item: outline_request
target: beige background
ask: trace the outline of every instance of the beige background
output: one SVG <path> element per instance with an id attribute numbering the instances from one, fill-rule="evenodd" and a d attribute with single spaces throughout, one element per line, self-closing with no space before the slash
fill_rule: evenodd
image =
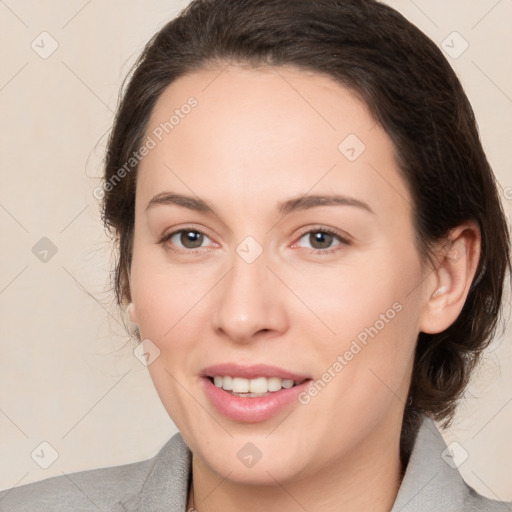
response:
<path id="1" fill-rule="evenodd" d="M 122 78 L 149 37 L 188 3 L 168 0 L 136 1 L 112 0 L 34 1 L 0 0 L 0 31 L 3 51 L 0 72 L 0 106 L 2 111 L 0 214 L 3 259 L 0 272 L 1 350 L 0 377 L 0 489 L 85 469 L 128 463 L 152 457 L 176 430 L 161 405 L 144 366 L 134 357 L 113 309 L 108 283 L 110 247 L 101 225 L 97 203 L 92 193 L 101 172 L 101 161 Z M 512 211 L 511 141 L 512 125 L 512 2 L 508 0 L 388 0 L 395 7 L 439 44 L 452 46 L 451 53 L 462 50 L 464 41 L 452 31 L 457 31 L 470 47 L 457 58 L 448 57 L 464 85 L 476 113 L 483 143 L 500 182 L 507 215 Z M 485 496 L 512 500 L 512 441 L 512 332 L 510 325 L 491 347 L 452 428 L 444 434 L 448 442 L 456 440 L 470 456 L 459 468 L 466 480 Z M 44 236 L 50 239 L 58 251 L 43 263 L 31 250 Z M 45 470 L 34 461 L 43 449 L 47 463 L 52 450 L 40 442 L 50 443 L 59 457 Z M 39 55 L 51 49 L 52 37 L 59 46 L 46 60 Z"/>

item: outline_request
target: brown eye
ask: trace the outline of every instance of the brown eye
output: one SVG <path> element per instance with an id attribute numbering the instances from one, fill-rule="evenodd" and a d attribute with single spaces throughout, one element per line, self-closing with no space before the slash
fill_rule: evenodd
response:
<path id="1" fill-rule="evenodd" d="M 182 230 L 180 237 L 180 242 L 185 248 L 192 249 L 197 248 L 201 246 L 204 238 L 203 234 L 196 231 Z"/>
<path id="2" fill-rule="evenodd" d="M 317 249 L 326 249 L 330 247 L 334 239 L 334 236 L 328 233 L 320 231 L 314 232 L 309 232 L 309 241 L 311 244 L 312 248 Z"/>
<path id="3" fill-rule="evenodd" d="M 308 247 L 308 245 L 303 245 L 304 241 L 306 241 L 312 251 L 325 252 L 332 252 L 337 246 L 347 242 L 334 232 L 326 229 L 314 229 L 306 232 L 302 235 L 296 245 L 301 245 L 306 248 Z"/>
<path id="4" fill-rule="evenodd" d="M 165 236 L 159 243 L 166 245 L 173 250 L 183 250 L 182 251 L 196 249 L 204 247 L 203 243 L 210 238 L 206 234 L 196 229 L 182 229 L 173 232 Z"/>

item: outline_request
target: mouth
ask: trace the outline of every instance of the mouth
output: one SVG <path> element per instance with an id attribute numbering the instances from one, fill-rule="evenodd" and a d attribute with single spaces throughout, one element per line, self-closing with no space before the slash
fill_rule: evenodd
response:
<path id="1" fill-rule="evenodd" d="M 283 389 L 289 389 L 302 384 L 310 379 L 305 378 L 297 381 L 290 379 L 285 379 L 278 377 L 272 377 L 262 376 L 250 379 L 239 377 L 217 375 L 215 376 L 207 376 L 208 380 L 218 388 L 220 388 L 234 396 L 246 398 L 256 398 L 266 396 L 280 391 Z"/>
<path id="2" fill-rule="evenodd" d="M 291 407 L 299 404 L 298 397 L 307 387 L 313 379 L 309 376 L 291 372 L 275 366 L 262 365 L 242 366 L 230 363 L 205 368 L 200 375 L 204 391 L 210 402 L 218 412 L 232 420 L 249 423 L 264 421 L 273 417 Z"/>

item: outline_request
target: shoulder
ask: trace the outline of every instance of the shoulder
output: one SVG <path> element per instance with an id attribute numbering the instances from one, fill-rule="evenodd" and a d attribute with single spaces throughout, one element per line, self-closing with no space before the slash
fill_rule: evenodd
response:
<path id="1" fill-rule="evenodd" d="M 512 512 L 512 502 L 496 501 L 485 497 L 479 494 L 472 488 L 466 484 L 465 484 L 467 492 L 464 511 L 471 512 Z"/>
<path id="2" fill-rule="evenodd" d="M 125 494 L 141 488 L 145 478 L 150 471 L 155 459 L 118 466 L 89 470 L 53 477 L 0 492 L 0 510 L 7 512 L 42 511 L 60 511 L 79 510 L 83 511 L 118 510 L 111 507 L 121 500 Z"/>
<path id="3" fill-rule="evenodd" d="M 424 416 L 415 440 L 405 472 L 392 512 L 425 512 L 435 510 L 443 510 L 443 512 L 512 512 L 512 503 L 492 500 L 479 494 L 464 481 L 458 469 L 458 465 L 454 458 L 453 448 L 448 447 L 433 420 Z"/>
<path id="4" fill-rule="evenodd" d="M 32 512 L 36 510 L 40 512 L 88 511 L 109 510 L 109 512 L 124 511 L 134 508 L 145 485 L 156 468 L 162 464 L 162 459 L 175 456 L 180 459 L 180 452 L 176 450 L 176 445 L 182 445 L 181 436 L 176 433 L 154 457 L 146 460 L 123 465 L 87 470 L 69 474 L 60 475 L 36 482 L 5 490 L 0 493 L 0 511 L 5 512 Z"/>
<path id="5" fill-rule="evenodd" d="M 113 504 L 121 499 L 125 491 L 141 488 L 145 476 L 149 473 L 152 464 L 150 460 L 119 466 L 88 470 L 49 478 L 44 480 L 24 485 L 0 492 L 0 510 L 7 512 L 13 511 L 20 512 L 37 510 L 44 511 L 66 511 L 71 510 L 71 505 L 76 510 L 110 510 Z"/>

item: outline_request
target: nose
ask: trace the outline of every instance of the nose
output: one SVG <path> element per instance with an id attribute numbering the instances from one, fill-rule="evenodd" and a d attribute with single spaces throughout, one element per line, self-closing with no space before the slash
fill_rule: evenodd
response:
<path id="1" fill-rule="evenodd" d="M 247 343 L 263 337 L 270 338 L 284 333 L 288 328 L 288 316 L 285 303 L 286 299 L 279 281 L 268 267 L 265 252 L 250 264 L 235 252 L 231 270 L 219 284 L 215 297 L 212 297 L 215 310 L 213 315 L 214 329 L 217 334 L 237 343 Z"/>

